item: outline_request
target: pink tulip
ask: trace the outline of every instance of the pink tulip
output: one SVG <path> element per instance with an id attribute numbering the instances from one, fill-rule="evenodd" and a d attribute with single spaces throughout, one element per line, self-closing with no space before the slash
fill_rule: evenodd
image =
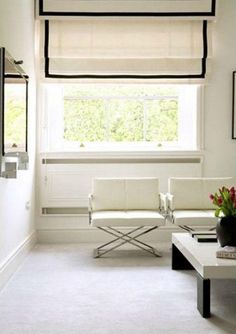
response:
<path id="1" fill-rule="evenodd" d="M 233 194 L 235 194 L 235 188 L 233 187 L 230 188 L 230 193 Z"/>
<path id="2" fill-rule="evenodd" d="M 220 196 L 218 199 L 218 205 L 222 205 L 223 201 L 223 200 Z"/>
<path id="3" fill-rule="evenodd" d="M 211 200 L 214 200 L 214 195 L 212 194 L 210 194 L 209 197 Z"/>

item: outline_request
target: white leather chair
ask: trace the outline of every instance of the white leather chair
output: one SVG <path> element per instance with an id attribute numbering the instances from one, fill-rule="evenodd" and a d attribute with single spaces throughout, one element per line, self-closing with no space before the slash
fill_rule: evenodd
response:
<path id="1" fill-rule="evenodd" d="M 90 225 L 99 229 L 113 236 L 115 238 L 95 249 L 94 256 L 99 257 L 127 243 L 131 244 L 156 256 L 161 256 L 160 252 L 146 243 L 137 238 L 152 231 L 165 224 L 165 218 L 160 212 L 159 186 L 159 182 L 158 178 L 95 178 L 93 182 L 93 189 L 92 193 L 89 197 L 89 209 Z M 107 246 L 113 246 L 108 249 Z"/>
<path id="2" fill-rule="evenodd" d="M 168 182 L 167 206 L 173 223 L 187 230 L 204 229 L 214 229 L 218 220 L 215 216 L 215 207 L 209 198 L 209 195 L 218 191 L 222 186 L 231 187 L 234 183 L 234 178 L 230 177 L 214 178 L 183 178 L 171 177 Z"/>

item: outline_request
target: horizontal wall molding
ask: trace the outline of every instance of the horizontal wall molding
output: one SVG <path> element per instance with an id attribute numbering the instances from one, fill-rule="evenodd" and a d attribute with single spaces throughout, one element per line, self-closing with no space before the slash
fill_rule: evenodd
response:
<path id="1" fill-rule="evenodd" d="M 146 163 L 151 164 L 149 163 L 167 164 L 186 163 L 184 164 L 200 163 L 202 162 L 201 157 L 193 157 L 189 158 L 185 157 L 184 158 L 178 157 L 173 158 L 169 157 L 171 158 L 149 158 L 151 159 L 145 158 L 140 159 L 134 158 L 104 158 L 106 159 L 100 158 L 80 158 L 73 159 L 67 158 L 43 158 L 42 160 L 42 164 L 112 164 L 117 163 L 115 164 L 128 163 L 136 163 L 141 164 Z"/>
<path id="2" fill-rule="evenodd" d="M 29 252 L 34 246 L 36 244 L 37 238 L 35 230 L 34 232 L 29 235 L 0 265 L 0 290 L 1 290 L 10 278 L 13 275 Z"/>
<path id="3" fill-rule="evenodd" d="M 46 216 L 55 215 L 88 215 L 88 208 L 86 207 L 43 207 L 42 210 L 42 215 L 48 215 Z"/>

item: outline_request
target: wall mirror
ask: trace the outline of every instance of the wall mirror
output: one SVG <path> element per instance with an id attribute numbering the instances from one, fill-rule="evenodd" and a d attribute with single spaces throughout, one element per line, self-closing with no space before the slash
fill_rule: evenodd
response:
<path id="1" fill-rule="evenodd" d="M 28 77 L 21 66 L 23 62 L 14 60 L 8 52 L 3 48 L 1 48 L 1 99 L 2 101 L 1 106 L 2 130 L 1 128 L 2 146 L 2 156 L 18 156 L 27 153 L 28 138 L 27 134 L 28 126 Z"/>

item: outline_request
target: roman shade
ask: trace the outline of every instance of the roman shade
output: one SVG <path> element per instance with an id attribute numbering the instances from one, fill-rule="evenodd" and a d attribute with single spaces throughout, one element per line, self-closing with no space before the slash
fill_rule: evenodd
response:
<path id="1" fill-rule="evenodd" d="M 216 0 L 38 0 L 39 15 L 40 17 L 51 16 L 76 16 L 95 15 L 95 16 L 102 15 L 116 15 L 123 16 L 130 15 L 145 16 L 149 15 L 162 16 L 176 16 L 183 17 L 181 16 L 213 17 L 215 14 L 215 10 Z"/>
<path id="2" fill-rule="evenodd" d="M 151 17 L 87 17 L 72 19 L 51 19 L 43 22 L 41 31 L 42 67 L 46 78 L 128 78 L 161 79 L 206 79 L 207 65 L 211 56 L 211 23 L 205 20 L 188 19 L 182 20 Z"/>

